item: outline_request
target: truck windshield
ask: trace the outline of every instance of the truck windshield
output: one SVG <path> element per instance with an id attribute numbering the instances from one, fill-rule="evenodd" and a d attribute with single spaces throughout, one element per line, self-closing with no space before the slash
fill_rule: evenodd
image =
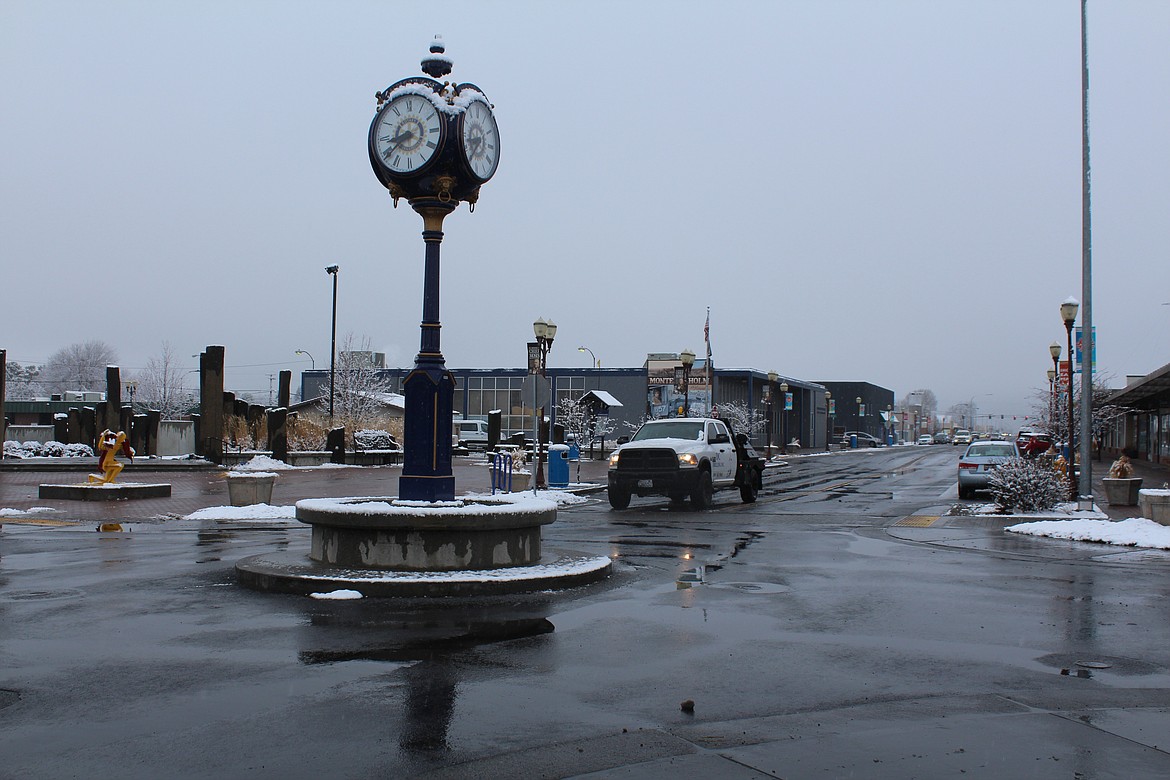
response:
<path id="1" fill-rule="evenodd" d="M 631 441 L 637 441 L 668 438 L 691 440 L 696 440 L 700 438 L 703 430 L 703 421 L 678 420 L 674 421 L 652 422 L 643 425 L 633 437 Z"/>

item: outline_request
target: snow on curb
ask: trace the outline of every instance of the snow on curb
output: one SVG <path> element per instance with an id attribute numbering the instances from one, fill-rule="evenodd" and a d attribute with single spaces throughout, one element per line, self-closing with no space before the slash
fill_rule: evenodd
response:
<path id="1" fill-rule="evenodd" d="M 1113 545 L 1162 549 L 1170 549 L 1170 528 L 1144 518 L 1138 518 L 1116 521 L 1082 518 L 1071 520 L 1049 520 L 1029 522 L 1006 527 L 1004 530 L 1013 533 L 1079 541 L 1095 542 Z"/>

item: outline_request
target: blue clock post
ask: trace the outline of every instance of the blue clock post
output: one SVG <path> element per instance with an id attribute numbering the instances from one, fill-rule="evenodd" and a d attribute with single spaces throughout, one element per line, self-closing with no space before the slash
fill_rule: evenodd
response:
<path id="1" fill-rule="evenodd" d="M 403 197 L 422 218 L 425 249 L 424 283 L 420 346 L 413 369 L 405 380 L 404 458 L 398 498 L 432 502 L 453 500 L 456 491 L 451 462 L 451 436 L 455 382 L 440 350 L 440 250 L 443 221 L 464 200 L 474 209 L 480 186 L 494 175 L 499 159 L 499 134 L 490 103 L 477 86 L 467 83 L 455 85 L 435 80 L 451 73 L 451 60 L 445 55 L 443 45 L 437 38 L 421 65 L 427 77 L 407 77 L 377 94 L 378 110 L 370 128 L 368 148 L 374 173 L 397 203 Z"/>

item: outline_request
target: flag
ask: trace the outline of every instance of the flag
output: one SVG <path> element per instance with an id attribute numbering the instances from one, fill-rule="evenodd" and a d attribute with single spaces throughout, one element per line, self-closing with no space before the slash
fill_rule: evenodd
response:
<path id="1" fill-rule="evenodd" d="M 706 347 L 706 364 L 708 385 L 709 401 L 713 411 L 715 407 L 715 403 L 711 354 L 711 345 L 709 333 L 710 319 L 710 308 L 708 305 L 704 331 L 704 336 Z"/>

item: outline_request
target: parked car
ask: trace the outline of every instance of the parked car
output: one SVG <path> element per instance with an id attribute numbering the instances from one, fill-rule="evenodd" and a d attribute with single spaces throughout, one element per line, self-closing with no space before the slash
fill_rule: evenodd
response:
<path id="1" fill-rule="evenodd" d="M 1047 451 L 1053 444 L 1052 438 L 1049 434 L 1026 428 L 1019 431 L 1016 438 L 1016 444 L 1023 457 L 1034 457 Z"/>
<path id="2" fill-rule="evenodd" d="M 845 447 L 851 447 L 851 438 L 857 436 L 857 447 L 877 447 L 881 446 L 880 441 L 875 437 L 867 433 L 861 432 L 851 431 L 843 433 L 838 439 L 838 443 Z"/>
<path id="3" fill-rule="evenodd" d="M 973 440 L 971 432 L 965 429 L 956 429 L 952 441 L 952 445 L 969 445 Z"/>
<path id="4" fill-rule="evenodd" d="M 1021 457 L 1019 450 L 1013 442 L 1003 441 L 977 441 L 969 444 L 960 459 L 958 467 L 958 492 L 961 499 L 973 498 L 976 490 L 986 490 L 989 486 L 991 474 L 997 466 L 1013 458 Z"/>
<path id="5" fill-rule="evenodd" d="M 934 439 L 931 435 L 927 434 L 923 434 L 918 437 L 917 444 L 920 445 L 931 445 L 934 443 Z"/>
<path id="6" fill-rule="evenodd" d="M 944 431 L 940 431 L 934 435 L 934 442 L 937 444 L 950 444 L 950 437 L 948 433 Z"/>

